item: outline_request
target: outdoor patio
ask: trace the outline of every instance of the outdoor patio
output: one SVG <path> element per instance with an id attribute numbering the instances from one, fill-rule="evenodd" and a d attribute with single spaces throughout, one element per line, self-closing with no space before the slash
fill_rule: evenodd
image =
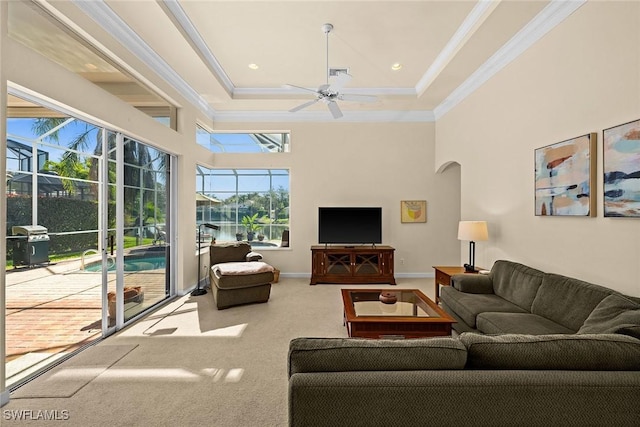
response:
<path id="1" fill-rule="evenodd" d="M 16 383 L 41 367 L 80 348 L 101 336 L 101 273 L 91 273 L 80 270 L 80 260 L 72 260 L 49 265 L 29 268 L 8 269 L 6 276 L 6 316 L 7 380 L 10 385 Z M 126 286 L 142 286 L 145 294 L 143 303 L 130 303 L 125 305 L 125 317 L 129 318 L 146 308 L 165 298 L 165 275 L 163 270 L 126 273 Z M 115 275 L 110 273 L 109 291 L 115 281 Z"/>

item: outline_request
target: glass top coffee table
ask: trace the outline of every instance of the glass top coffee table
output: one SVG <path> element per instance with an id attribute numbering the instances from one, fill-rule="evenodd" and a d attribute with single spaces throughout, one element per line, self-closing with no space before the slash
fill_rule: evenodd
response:
<path id="1" fill-rule="evenodd" d="M 419 290 L 415 289 L 396 289 L 392 290 L 378 289 L 342 289 L 342 295 L 344 310 L 344 323 L 347 328 L 349 337 L 378 338 L 415 338 L 451 335 L 451 325 L 456 321 Z"/>

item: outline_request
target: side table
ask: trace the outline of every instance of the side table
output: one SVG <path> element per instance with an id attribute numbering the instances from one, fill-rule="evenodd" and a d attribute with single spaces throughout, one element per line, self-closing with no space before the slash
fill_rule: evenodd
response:
<path id="1" fill-rule="evenodd" d="M 435 299 L 436 303 L 440 303 L 440 286 L 451 286 L 451 276 L 458 274 L 479 274 L 476 272 L 466 272 L 464 266 L 433 266 L 435 273 Z M 476 266 L 476 269 L 481 270 L 482 268 Z"/>

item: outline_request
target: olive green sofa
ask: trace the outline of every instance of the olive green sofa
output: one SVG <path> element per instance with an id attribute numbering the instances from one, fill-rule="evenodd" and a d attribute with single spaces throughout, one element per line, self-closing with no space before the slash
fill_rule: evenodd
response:
<path id="1" fill-rule="evenodd" d="M 516 262 L 501 260 L 495 262 L 488 275 L 476 274 L 460 274 L 452 276 L 452 285 L 441 289 L 441 306 L 458 321 L 452 327 L 458 332 L 479 332 L 487 334 L 517 333 L 522 334 L 554 334 L 595 333 L 621 333 L 640 337 L 640 299 L 622 294 L 609 288 L 562 275 L 544 272 Z"/>
<path id="2" fill-rule="evenodd" d="M 298 338 L 290 342 L 288 365 L 288 394 L 289 426 L 308 427 L 478 426 L 639 426 L 640 412 L 640 339 L 618 334 L 529 335 L 511 334 L 491 336 L 474 333 L 464 333 L 458 337 L 433 338 L 406 340 L 371 340 L 351 338 Z"/>
<path id="3" fill-rule="evenodd" d="M 453 286 L 443 288 L 441 294 L 443 308 L 459 321 L 454 326 L 460 333 L 453 337 L 407 340 L 369 340 L 349 338 L 297 338 L 290 342 L 288 357 L 289 425 L 294 426 L 546 426 L 640 426 L 640 301 L 607 288 L 563 276 L 547 273 L 510 261 L 497 261 L 488 275 L 468 274 L 453 276 Z"/>

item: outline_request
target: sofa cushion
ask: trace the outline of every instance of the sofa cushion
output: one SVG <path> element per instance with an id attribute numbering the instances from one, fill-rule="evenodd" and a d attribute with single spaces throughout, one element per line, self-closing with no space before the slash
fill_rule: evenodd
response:
<path id="1" fill-rule="evenodd" d="M 618 330 L 617 333 L 634 337 L 638 339 L 640 339 L 640 326 L 635 326 L 631 327 L 624 327 Z"/>
<path id="2" fill-rule="evenodd" d="M 531 305 L 542 282 L 543 272 L 521 264 L 509 261 L 499 260 L 494 263 L 489 276 L 493 284 L 494 293 L 510 302 L 519 306 L 527 311 L 531 311 Z"/>
<path id="3" fill-rule="evenodd" d="M 504 313 L 486 312 L 477 315 L 477 329 L 486 334 L 531 334 L 535 335 L 554 334 L 570 334 L 575 332 L 546 318 L 530 313 Z"/>
<path id="4" fill-rule="evenodd" d="M 518 306 L 494 294 L 472 294 L 461 292 L 449 286 L 441 288 L 441 300 L 463 320 L 468 326 L 476 328 L 476 318 L 479 313 L 486 312 L 513 312 L 526 313 L 526 311 Z"/>
<path id="5" fill-rule="evenodd" d="M 581 334 L 585 333 L 589 334 L 594 333 L 617 333 L 624 329 L 627 329 L 633 332 L 635 328 L 640 327 L 640 305 L 620 295 L 610 295 L 601 301 L 585 321 L 583 325 L 577 332 Z"/>
<path id="6" fill-rule="evenodd" d="M 555 274 L 547 273 L 544 278 L 531 308 L 531 312 L 547 318 L 577 332 L 594 309 L 605 297 L 617 293 L 610 289 L 573 278 Z"/>
<path id="7" fill-rule="evenodd" d="M 468 349 L 467 368 L 472 369 L 548 370 L 594 370 L 598 371 L 633 370 L 640 370 L 640 340 L 619 334 L 548 335 L 531 335 L 509 334 L 491 336 L 472 333 L 463 333 L 459 339 Z"/>
<path id="8" fill-rule="evenodd" d="M 455 369 L 464 369 L 466 361 L 466 348 L 459 340 L 448 337 L 404 340 L 392 340 L 386 339 L 374 340 L 351 338 L 297 338 L 290 341 L 288 365 L 289 376 L 299 372 L 333 372 L 356 371 L 389 371 Z"/>

